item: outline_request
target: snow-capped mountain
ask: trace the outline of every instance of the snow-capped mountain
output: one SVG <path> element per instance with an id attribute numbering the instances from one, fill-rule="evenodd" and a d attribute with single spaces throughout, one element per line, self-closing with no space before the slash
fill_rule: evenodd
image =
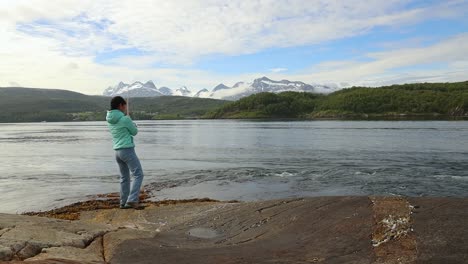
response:
<path id="1" fill-rule="evenodd" d="M 194 93 L 185 86 L 180 87 L 174 91 L 167 87 L 157 88 L 152 81 L 149 81 L 144 84 L 138 81 L 130 85 L 121 82 L 115 86 L 107 88 L 103 94 L 106 96 L 113 96 L 120 95 L 126 97 L 140 97 L 163 96 L 180 96 L 206 98 L 229 100 L 237 100 L 243 97 L 262 92 L 266 92 L 279 93 L 289 91 L 319 93 L 329 93 L 338 89 L 338 86 L 327 85 L 309 84 L 299 81 L 291 81 L 287 80 L 275 81 L 266 77 L 262 77 L 254 80 L 253 82 L 238 82 L 231 87 L 225 85 L 221 83 L 211 90 L 203 89 L 195 93 Z"/>
<path id="2" fill-rule="evenodd" d="M 143 97 L 166 96 L 183 96 L 192 97 L 193 93 L 185 86 L 182 87 L 174 91 L 167 87 L 163 87 L 157 88 L 151 80 L 143 84 L 143 83 L 138 81 L 131 84 L 127 84 L 122 82 L 119 83 L 115 86 L 111 86 L 104 90 L 103 95 L 106 96 L 115 96 L 119 95 L 125 97 Z"/>
<path id="3" fill-rule="evenodd" d="M 206 89 L 203 89 L 199 91 L 192 97 L 195 97 L 206 98 L 210 97 L 210 91 Z"/>
<path id="4" fill-rule="evenodd" d="M 205 91 L 197 93 L 195 96 L 202 97 L 230 100 L 237 100 L 243 97 L 262 92 L 266 92 L 279 93 L 287 91 L 305 92 L 322 93 L 326 93 L 334 91 L 331 87 L 322 85 L 312 85 L 297 81 L 290 81 L 286 80 L 276 81 L 270 79 L 266 77 L 255 79 L 252 83 L 239 82 L 234 85 L 235 86 L 229 87 L 223 84 L 220 84 L 214 88 L 211 93 Z"/>
<path id="5" fill-rule="evenodd" d="M 152 81 L 149 81 L 143 84 L 142 82 L 137 81 L 132 84 L 128 84 L 121 82 L 115 86 L 108 87 L 103 93 L 104 96 L 115 96 L 119 95 L 125 97 L 150 97 L 166 95 L 165 92 L 168 92 L 165 90 L 162 91 L 156 87 Z"/>
<path id="6" fill-rule="evenodd" d="M 177 96 L 181 96 L 192 97 L 192 92 L 185 86 L 183 86 L 179 88 L 175 90 L 175 92 L 171 95 Z"/>
<path id="7" fill-rule="evenodd" d="M 231 88 L 227 86 L 222 83 L 218 85 L 211 91 L 215 92 L 221 90 L 227 89 Z"/>
<path id="8" fill-rule="evenodd" d="M 162 94 L 167 96 L 172 95 L 173 91 L 170 88 L 166 87 L 161 87 L 157 90 L 160 90 L 158 91 L 162 93 Z"/>

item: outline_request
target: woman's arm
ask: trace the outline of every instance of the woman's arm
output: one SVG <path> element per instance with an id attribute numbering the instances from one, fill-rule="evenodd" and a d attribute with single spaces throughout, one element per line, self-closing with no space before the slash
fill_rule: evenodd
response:
<path id="1" fill-rule="evenodd" d="M 136 136 L 138 132 L 138 129 L 136 125 L 129 116 L 122 117 L 125 118 L 125 126 L 129 131 L 132 136 Z"/>

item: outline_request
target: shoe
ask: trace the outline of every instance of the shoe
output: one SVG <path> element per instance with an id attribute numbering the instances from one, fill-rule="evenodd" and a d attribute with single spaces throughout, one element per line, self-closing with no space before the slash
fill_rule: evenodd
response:
<path id="1" fill-rule="evenodd" d="M 131 206 L 124 204 L 125 205 L 120 205 L 120 209 L 128 209 L 133 208 Z"/>
<path id="2" fill-rule="evenodd" d="M 126 208 L 124 209 L 131 208 L 132 208 L 136 210 L 141 210 L 145 208 L 145 207 L 138 202 L 127 202 L 124 207 Z"/>

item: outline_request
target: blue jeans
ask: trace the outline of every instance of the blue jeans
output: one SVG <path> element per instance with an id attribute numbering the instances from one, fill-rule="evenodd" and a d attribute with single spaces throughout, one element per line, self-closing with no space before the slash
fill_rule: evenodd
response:
<path id="1" fill-rule="evenodd" d="M 139 202 L 139 196 L 140 190 L 142 183 L 144 177 L 142 168 L 139 160 L 135 152 L 135 148 L 125 148 L 116 150 L 116 160 L 119 166 L 120 172 L 120 204 L 124 205 L 128 202 Z M 133 183 L 130 189 L 130 171 L 134 178 Z"/>

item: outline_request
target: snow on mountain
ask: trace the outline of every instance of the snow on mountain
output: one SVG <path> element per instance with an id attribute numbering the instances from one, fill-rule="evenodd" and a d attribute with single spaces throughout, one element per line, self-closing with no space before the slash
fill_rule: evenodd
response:
<path id="1" fill-rule="evenodd" d="M 322 85 L 313 85 L 307 84 L 303 82 L 297 81 L 291 81 L 287 80 L 275 81 L 270 79 L 266 77 L 261 78 L 255 79 L 252 83 L 238 82 L 232 88 L 224 87 L 221 89 L 218 88 L 219 85 L 215 87 L 209 97 L 218 99 L 231 100 L 237 100 L 243 97 L 262 92 L 266 92 L 279 93 L 287 91 L 305 92 L 320 93 L 328 93 L 334 90 L 330 87 Z"/>
<path id="2" fill-rule="evenodd" d="M 176 90 L 172 95 L 177 96 L 185 96 L 190 97 L 192 96 L 192 92 L 185 86 L 183 86 L 177 89 Z"/>
<path id="3" fill-rule="evenodd" d="M 150 80 L 148 81 L 143 85 L 148 88 L 157 89 L 154 83 Z"/>
<path id="4" fill-rule="evenodd" d="M 138 81 L 130 85 L 125 83 L 121 82 L 115 86 L 111 86 L 104 90 L 103 95 L 106 96 L 115 96 L 119 95 L 123 97 L 148 97 L 161 96 L 164 94 L 158 90 L 152 81 L 149 81 L 144 84 Z"/>
<path id="5" fill-rule="evenodd" d="M 221 83 L 221 84 L 218 85 L 211 91 L 215 92 L 219 90 L 227 89 L 231 88 L 227 86 Z"/>
<path id="6" fill-rule="evenodd" d="M 168 96 L 173 94 L 173 92 L 170 88 L 166 87 L 160 87 L 158 90 L 164 95 Z"/>
<path id="7" fill-rule="evenodd" d="M 237 88 L 243 86 L 245 86 L 246 83 L 244 82 L 238 82 L 231 88 Z"/>
<path id="8" fill-rule="evenodd" d="M 228 100 L 237 100 L 243 97 L 262 92 L 279 93 L 289 91 L 319 93 L 329 93 L 339 89 L 338 85 L 329 85 L 309 84 L 299 81 L 294 81 L 284 80 L 278 81 L 272 80 L 266 77 L 262 77 L 254 80 L 253 82 L 238 82 L 231 87 L 229 87 L 221 83 L 211 90 L 203 89 L 195 93 L 191 91 L 185 86 L 180 87 L 174 91 L 167 87 L 157 88 L 152 81 L 149 81 L 144 84 L 138 81 L 130 85 L 121 82 L 115 86 L 105 89 L 103 93 L 106 96 L 113 96 L 120 95 L 126 97 L 176 96 L 180 96 L 206 98 L 210 98 Z"/>
<path id="9" fill-rule="evenodd" d="M 242 82 L 238 82 L 231 88 L 219 90 L 211 93 L 209 97 L 210 98 L 220 99 L 231 100 L 236 100 L 254 93 L 254 92 L 250 93 L 248 92 L 251 88 L 251 84 Z"/>
<path id="10" fill-rule="evenodd" d="M 203 89 L 199 91 L 192 97 L 202 98 L 206 98 L 210 97 L 210 91 L 206 89 Z"/>
<path id="11" fill-rule="evenodd" d="M 123 88 L 128 86 L 129 85 L 122 82 L 120 82 L 115 86 L 111 86 L 104 90 L 103 95 L 108 96 L 112 96 Z"/>

